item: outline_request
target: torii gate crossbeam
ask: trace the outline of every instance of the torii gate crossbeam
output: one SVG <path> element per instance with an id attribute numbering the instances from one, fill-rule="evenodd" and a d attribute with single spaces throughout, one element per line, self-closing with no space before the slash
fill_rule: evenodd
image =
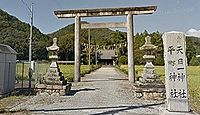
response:
<path id="1" fill-rule="evenodd" d="M 135 82 L 135 72 L 134 59 L 133 42 L 133 15 L 151 14 L 156 11 L 157 7 L 155 6 L 148 6 L 144 7 L 136 7 L 116 8 L 107 8 L 93 9 L 89 9 L 69 10 L 60 10 L 54 11 L 54 14 L 59 18 L 75 18 L 75 68 L 74 66 L 75 72 L 75 82 L 80 82 L 80 31 L 82 24 L 80 24 L 81 17 L 89 17 L 108 16 L 113 16 L 126 15 L 127 17 L 127 23 L 111 23 L 109 24 L 97 23 L 96 22 L 96 26 L 101 26 L 101 27 L 105 26 L 106 27 L 110 26 L 112 27 L 119 26 L 119 27 L 122 26 L 122 27 L 126 26 L 127 27 L 127 31 L 128 51 L 128 71 L 129 81 L 131 82 Z M 95 24 L 91 25 L 89 24 L 83 25 L 84 27 L 85 28 L 91 28 L 88 26 L 94 27 L 95 25 Z M 114 26 L 113 25 L 113 24 L 117 24 Z"/>

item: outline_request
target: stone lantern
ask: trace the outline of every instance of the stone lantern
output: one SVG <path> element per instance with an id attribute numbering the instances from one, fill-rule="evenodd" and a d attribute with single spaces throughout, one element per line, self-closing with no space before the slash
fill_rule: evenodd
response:
<path id="1" fill-rule="evenodd" d="M 145 37 L 145 43 L 141 48 L 140 46 L 140 51 L 141 49 L 144 53 L 143 59 L 144 59 L 146 63 L 143 70 L 142 77 L 141 81 L 143 82 L 147 82 L 149 80 L 147 79 L 155 78 L 157 76 L 155 72 L 154 66 L 152 62 L 155 58 L 155 53 L 154 55 L 156 48 L 157 50 L 157 46 L 156 46 L 152 44 L 151 43 L 151 38 L 152 37 L 149 36 Z"/>
<path id="2" fill-rule="evenodd" d="M 58 66 L 57 62 L 58 58 L 58 54 L 59 48 L 57 45 L 57 38 L 54 38 L 53 41 L 53 45 L 49 47 L 46 48 L 49 53 L 50 53 L 49 58 L 51 61 L 50 67 L 47 72 L 44 76 L 40 83 L 36 84 L 36 87 L 39 94 L 42 93 L 46 92 L 47 93 L 50 95 L 64 95 L 68 93 L 71 87 L 71 84 L 66 81 L 64 77 Z"/>
<path id="3" fill-rule="evenodd" d="M 57 38 L 53 38 L 53 45 L 49 47 L 45 48 L 47 49 L 48 52 L 49 50 L 50 56 L 49 54 L 49 59 L 51 59 L 51 63 L 50 68 L 58 68 L 57 62 L 58 58 L 58 54 L 59 48 L 57 45 Z"/>
<path id="4" fill-rule="evenodd" d="M 155 52 L 157 48 L 158 47 L 152 44 L 151 43 L 151 38 L 152 37 L 149 36 L 145 37 L 145 43 L 144 45 L 140 47 L 140 50 L 144 52 L 144 54 L 143 59 L 145 60 L 145 64 L 143 69 L 143 73 L 138 78 L 138 79 L 134 85 L 135 87 L 135 92 L 137 97 L 142 98 L 140 97 L 147 99 L 157 99 L 155 100 L 164 99 L 165 97 L 165 87 L 161 80 L 160 81 L 160 77 L 156 74 L 155 69 L 153 63 L 152 63 L 155 58 Z"/>

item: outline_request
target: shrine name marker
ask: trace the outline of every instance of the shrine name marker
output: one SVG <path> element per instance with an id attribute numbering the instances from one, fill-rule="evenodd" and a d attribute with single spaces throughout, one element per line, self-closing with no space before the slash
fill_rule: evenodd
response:
<path id="1" fill-rule="evenodd" d="M 184 34 L 185 33 L 179 32 L 166 32 L 168 33 L 164 33 L 162 37 L 163 41 L 164 49 L 165 71 L 166 92 L 166 100 L 167 98 L 166 108 L 168 111 L 181 112 L 188 112 L 189 110 L 188 97 L 187 72 L 187 68 L 186 49 L 186 38 Z"/>

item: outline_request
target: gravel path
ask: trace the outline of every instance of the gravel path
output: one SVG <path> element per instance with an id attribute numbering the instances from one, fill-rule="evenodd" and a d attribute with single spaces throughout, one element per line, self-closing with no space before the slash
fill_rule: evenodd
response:
<path id="1" fill-rule="evenodd" d="M 152 101 L 142 100 L 135 98 L 133 92 L 131 84 L 128 81 L 127 77 L 123 74 L 118 71 L 113 67 L 102 67 L 96 71 L 89 74 L 82 78 L 82 82 L 78 83 L 73 83 L 71 93 L 66 96 L 49 96 L 48 94 L 44 94 L 31 97 L 29 100 L 16 106 L 11 109 L 12 111 L 17 110 L 27 109 L 33 114 L 54 114 L 59 115 L 57 114 L 74 115 L 89 115 L 87 114 L 94 115 L 111 115 L 115 114 L 130 115 L 135 114 L 133 115 L 144 114 L 152 114 L 154 115 L 159 113 L 159 106 L 163 106 L 162 102 L 156 101 Z"/>

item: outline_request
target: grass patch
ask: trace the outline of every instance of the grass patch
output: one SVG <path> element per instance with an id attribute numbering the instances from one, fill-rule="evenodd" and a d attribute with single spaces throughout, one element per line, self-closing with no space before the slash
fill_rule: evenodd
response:
<path id="1" fill-rule="evenodd" d="M 189 85 L 188 83 L 189 87 L 190 101 L 191 107 L 195 109 L 199 114 L 200 112 L 200 89 L 199 84 L 200 86 L 200 71 L 199 73 L 200 69 L 200 66 L 190 66 L 188 69 L 188 73 L 189 77 L 188 75 Z"/>
<path id="2" fill-rule="evenodd" d="M 23 109 L 16 110 L 12 111 L 10 111 L 10 109 L 20 104 L 21 103 L 28 101 L 26 100 L 29 99 L 31 95 L 36 95 L 36 93 L 34 89 L 30 89 L 32 90 L 26 88 L 22 89 L 18 88 L 16 89 L 8 95 L 6 95 L 0 98 L 0 114 L 10 115 L 14 114 L 21 115 L 29 115 L 29 110 Z"/>
<path id="3" fill-rule="evenodd" d="M 19 80 L 25 79 L 23 80 L 28 80 L 29 78 L 29 64 L 25 63 L 24 65 L 21 63 L 17 63 L 16 67 L 16 71 L 17 77 Z M 39 76 L 43 76 L 47 71 L 49 67 L 50 64 L 48 63 L 39 63 L 38 66 L 38 74 Z M 34 81 L 34 76 L 33 79 Z"/>
<path id="4" fill-rule="evenodd" d="M 59 66 L 61 70 L 61 71 L 65 77 L 69 82 L 73 82 L 74 80 L 74 65 L 59 65 Z M 86 65 L 81 65 L 81 72 L 80 70 L 82 78 L 85 74 L 91 73 L 90 72 L 95 70 L 99 68 L 101 66 L 99 65 L 90 65 L 92 66 Z"/>
<path id="5" fill-rule="evenodd" d="M 188 78 L 189 84 L 188 82 L 189 90 L 189 96 L 190 96 L 189 98 L 190 104 L 193 109 L 199 113 L 200 113 L 200 86 L 199 88 L 200 82 L 200 66 L 189 66 L 188 69 Z M 160 77 L 164 84 L 165 82 L 165 71 L 164 66 L 155 66 L 155 70 L 156 72 Z M 135 70 L 138 75 L 142 75 L 141 74 L 143 70 L 143 66 L 136 66 Z M 124 73 L 128 73 L 128 66 L 126 65 L 122 65 L 119 67 Z"/>
<path id="6" fill-rule="evenodd" d="M 61 70 L 61 71 L 66 79 L 71 82 L 74 80 L 74 65 L 59 65 L 59 66 Z"/>
<path id="7" fill-rule="evenodd" d="M 0 99 L 0 113 L 3 113 L 7 111 L 8 108 L 9 110 L 9 107 L 13 105 L 19 101 L 23 99 L 22 98 L 25 96 L 8 96 L 10 97 L 5 97 Z"/>
<path id="8" fill-rule="evenodd" d="M 68 81 L 73 82 L 74 80 L 74 65 L 69 65 L 59 64 L 59 68 L 60 66 L 61 71 L 65 77 Z M 17 77 L 20 81 L 22 79 L 22 75 L 24 80 L 28 80 L 29 79 L 28 74 L 28 72 L 29 64 L 25 64 L 23 65 L 22 63 L 18 63 L 16 69 L 17 73 Z M 81 65 L 81 76 L 84 76 L 86 74 L 90 73 L 90 72 L 95 70 L 99 68 L 101 66 L 99 65 Z M 38 66 L 38 72 L 39 78 L 40 78 L 45 75 L 49 67 L 49 63 L 39 63 Z M 35 79 L 34 74 L 32 78 L 33 80 Z M 23 75 L 21 74 L 24 73 Z"/>

